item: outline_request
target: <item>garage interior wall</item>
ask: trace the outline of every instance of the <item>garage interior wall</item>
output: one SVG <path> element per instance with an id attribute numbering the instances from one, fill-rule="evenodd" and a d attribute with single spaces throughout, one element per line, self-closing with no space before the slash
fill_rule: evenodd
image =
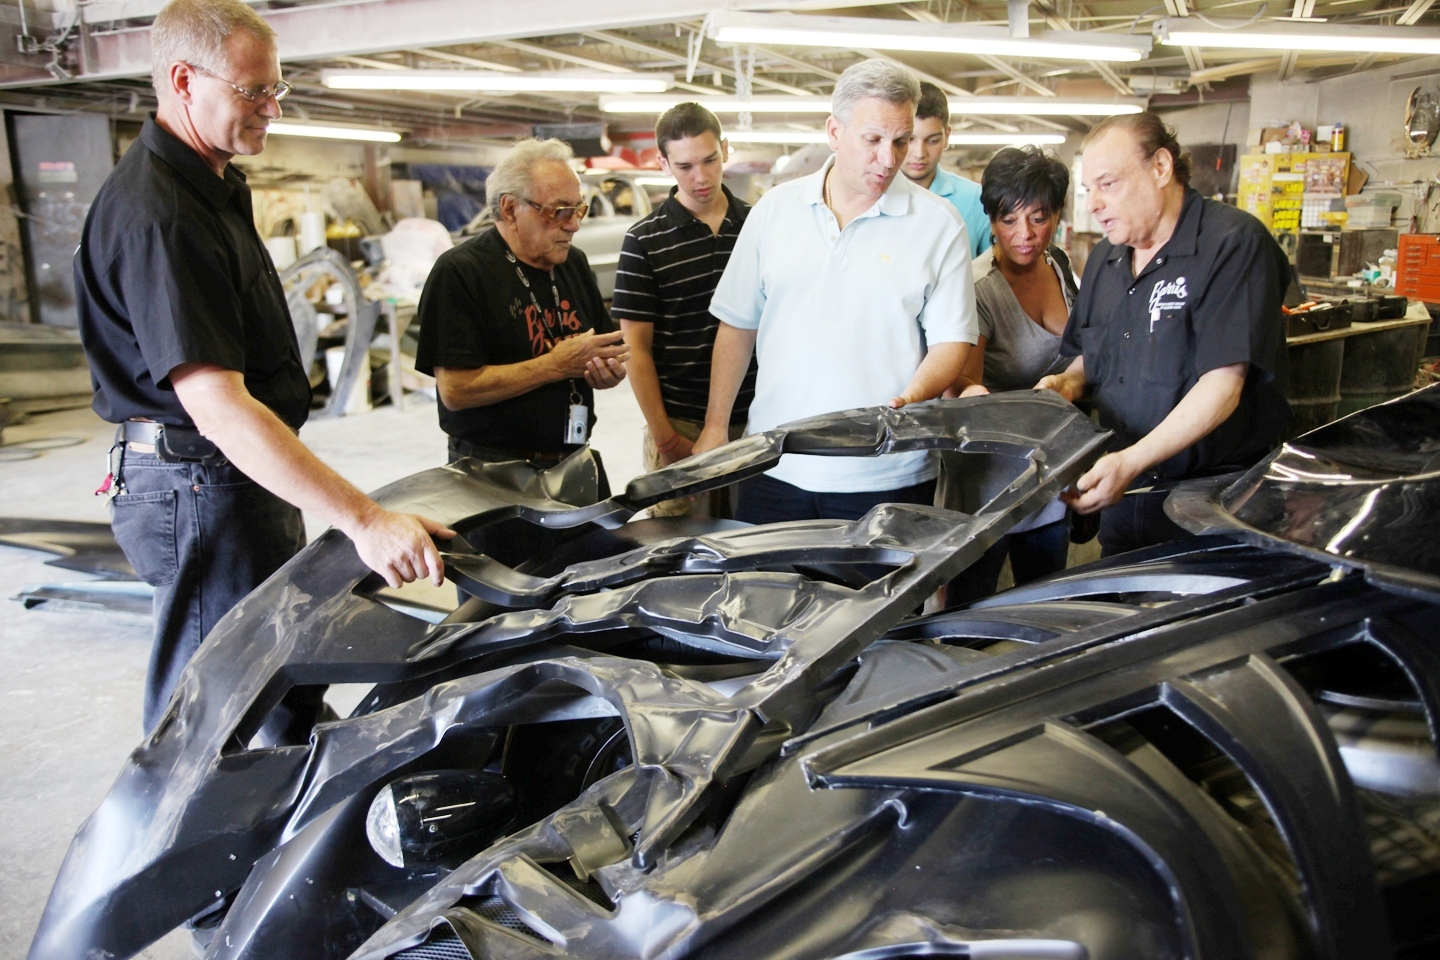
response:
<path id="1" fill-rule="evenodd" d="M 1440 157 L 1407 158 L 1403 129 L 1406 101 L 1416 86 L 1434 87 L 1440 78 L 1440 56 L 1313 82 L 1279 82 L 1273 75 L 1255 78 L 1251 86 L 1251 122 L 1253 126 L 1267 125 L 1273 120 L 1299 120 L 1306 125 L 1340 122 L 1348 127 L 1348 148 L 1370 177 L 1365 190 L 1392 189 L 1406 200 L 1397 212 L 1397 224 L 1406 224 L 1440 169 Z M 1440 218 L 1433 215 L 1420 225 L 1420 232 L 1440 231 Z"/>
<path id="2" fill-rule="evenodd" d="M 31 321 L 25 266 L 20 237 L 18 212 L 19 208 L 14 183 L 6 123 L 0 115 L 0 196 L 4 203 L 4 209 L 0 211 L 0 322 L 27 323 Z"/>

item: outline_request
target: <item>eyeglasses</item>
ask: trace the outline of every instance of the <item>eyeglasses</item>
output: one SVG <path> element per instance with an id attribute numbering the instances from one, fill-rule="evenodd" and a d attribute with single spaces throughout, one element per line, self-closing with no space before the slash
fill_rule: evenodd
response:
<path id="1" fill-rule="evenodd" d="M 567 223 L 573 218 L 576 222 L 583 221 L 587 214 L 590 206 L 586 201 L 573 205 L 542 205 L 526 198 L 519 198 L 536 210 L 547 224 L 556 225 Z"/>
<path id="2" fill-rule="evenodd" d="M 256 88 L 244 88 L 203 67 L 185 61 L 181 61 L 192 69 L 218 80 L 230 86 L 243 98 L 252 103 L 267 99 L 273 99 L 278 102 L 286 97 L 294 87 L 282 79 L 272 86 L 266 84 Z"/>

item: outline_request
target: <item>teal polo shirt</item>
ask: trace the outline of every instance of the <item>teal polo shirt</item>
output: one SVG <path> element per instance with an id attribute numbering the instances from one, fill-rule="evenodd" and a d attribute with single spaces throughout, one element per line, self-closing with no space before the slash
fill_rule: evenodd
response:
<path id="1" fill-rule="evenodd" d="M 929 190 L 950 202 L 957 210 L 965 223 L 970 242 L 972 259 L 990 248 L 993 241 L 989 218 L 985 215 L 981 202 L 981 186 L 974 182 L 938 168 Z"/>

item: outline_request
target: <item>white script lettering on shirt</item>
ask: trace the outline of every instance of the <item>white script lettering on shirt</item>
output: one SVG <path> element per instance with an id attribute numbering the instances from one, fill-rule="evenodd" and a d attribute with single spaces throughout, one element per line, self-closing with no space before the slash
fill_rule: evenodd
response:
<path id="1" fill-rule="evenodd" d="M 1185 277 L 1180 277 L 1173 281 L 1156 281 L 1149 298 L 1149 308 L 1152 315 L 1158 310 L 1174 310 L 1183 309 L 1188 295 Z M 1171 302 L 1164 302 L 1167 297 L 1179 299 Z"/>

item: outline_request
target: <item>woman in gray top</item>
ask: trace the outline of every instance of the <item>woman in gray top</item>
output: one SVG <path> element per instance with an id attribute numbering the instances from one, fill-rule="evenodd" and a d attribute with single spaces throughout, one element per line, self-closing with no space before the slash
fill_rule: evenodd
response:
<path id="1" fill-rule="evenodd" d="M 1070 182 L 1065 164 L 1034 147 L 1002 149 L 987 166 L 982 177 L 981 203 L 992 224 L 993 247 L 973 261 L 980 336 L 949 397 L 977 384 L 990 391 L 1031 389 L 1043 376 L 1065 370 L 1070 360 L 1059 355 L 1060 344 L 1077 287 L 1067 256 L 1051 243 Z M 1015 527 L 972 566 L 951 581 L 947 589 L 947 608 L 964 604 L 993 593 L 1007 555 L 1017 586 L 1065 568 L 1069 541 L 1064 504 L 1057 499 Z"/>

